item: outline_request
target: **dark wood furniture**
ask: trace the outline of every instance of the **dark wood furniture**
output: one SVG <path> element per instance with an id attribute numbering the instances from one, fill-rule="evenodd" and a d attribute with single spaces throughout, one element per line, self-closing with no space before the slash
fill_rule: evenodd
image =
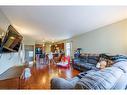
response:
<path id="1" fill-rule="evenodd" d="M 64 43 L 59 43 L 61 44 L 57 44 L 51 45 L 51 52 L 55 52 L 55 51 L 58 47 L 59 49 L 64 51 Z"/>

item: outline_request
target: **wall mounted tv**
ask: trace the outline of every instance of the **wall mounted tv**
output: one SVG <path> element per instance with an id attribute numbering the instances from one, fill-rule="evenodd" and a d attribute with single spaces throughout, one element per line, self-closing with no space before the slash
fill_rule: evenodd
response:
<path id="1" fill-rule="evenodd" d="M 23 38 L 22 35 L 20 35 L 12 25 L 10 25 L 7 30 L 7 32 L 2 41 L 1 45 L 2 49 L 1 52 L 18 52 L 19 49 Z"/>

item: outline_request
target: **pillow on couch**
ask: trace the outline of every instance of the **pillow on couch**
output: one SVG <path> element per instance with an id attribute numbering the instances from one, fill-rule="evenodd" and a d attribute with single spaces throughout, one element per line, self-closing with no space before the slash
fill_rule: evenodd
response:
<path id="1" fill-rule="evenodd" d="M 114 64 L 113 63 L 113 67 L 117 67 L 124 71 L 124 73 L 127 73 L 127 61 L 120 61 L 122 62 L 118 62 Z"/>

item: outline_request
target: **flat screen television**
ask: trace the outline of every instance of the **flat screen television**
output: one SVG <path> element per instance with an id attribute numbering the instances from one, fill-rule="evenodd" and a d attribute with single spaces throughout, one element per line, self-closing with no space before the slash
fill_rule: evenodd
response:
<path id="1" fill-rule="evenodd" d="M 19 49 L 23 38 L 22 35 L 20 35 L 12 25 L 10 25 L 7 30 L 7 32 L 3 39 L 2 44 L 2 52 L 18 52 Z"/>

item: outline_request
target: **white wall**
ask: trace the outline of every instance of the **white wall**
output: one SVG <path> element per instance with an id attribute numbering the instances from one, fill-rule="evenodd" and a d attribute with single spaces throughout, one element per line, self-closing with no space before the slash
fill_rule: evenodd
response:
<path id="1" fill-rule="evenodd" d="M 10 22 L 5 15 L 4 15 L 2 11 L 0 9 L 0 28 L 4 30 L 5 32 L 10 24 Z"/>
<path id="2" fill-rule="evenodd" d="M 35 45 L 35 40 L 34 39 L 29 37 L 30 36 L 23 35 L 23 41 L 24 45 Z"/>
<path id="3" fill-rule="evenodd" d="M 103 27 L 98 29 L 97 29 L 93 31 L 88 32 L 79 36 L 75 37 L 71 39 L 68 39 L 72 41 L 73 45 L 73 51 L 77 48 L 81 48 L 84 50 L 81 52 L 94 53 L 102 53 L 119 54 L 127 54 L 127 19 L 122 21 Z"/>
<path id="4" fill-rule="evenodd" d="M 8 69 L 13 66 L 20 65 L 22 65 L 21 59 L 22 60 L 20 57 L 20 53 L 3 53 L 1 54 L 0 55 L 0 74 L 7 70 Z M 7 19 L 6 17 L 1 11 L 0 9 L 0 27 L 3 31 L 4 30 L 5 33 L 7 29 L 10 24 L 11 24 L 9 20 L 8 21 L 8 17 Z"/>

